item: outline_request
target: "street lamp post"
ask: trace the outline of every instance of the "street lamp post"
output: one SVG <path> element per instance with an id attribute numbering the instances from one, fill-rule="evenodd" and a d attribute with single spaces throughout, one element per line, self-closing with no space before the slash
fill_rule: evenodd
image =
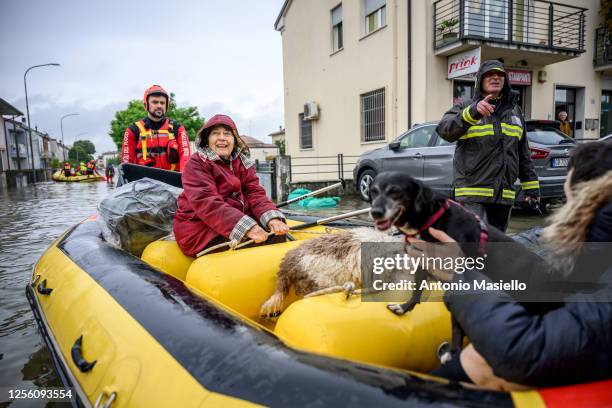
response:
<path id="1" fill-rule="evenodd" d="M 79 115 L 79 113 L 71 113 L 63 116 L 62 116 L 60 121 L 61 131 L 62 144 L 65 148 L 64 140 L 63 131 L 63 121 L 66 117 L 75 116 Z M 65 151 L 63 147 L 62 150 L 63 161 L 65 161 Z"/>
<path id="2" fill-rule="evenodd" d="M 27 69 L 24 74 L 24 84 L 26 103 L 26 107 L 28 126 L 28 131 L 30 140 L 29 144 L 30 144 L 31 157 L 32 163 L 33 176 L 33 180 L 34 184 L 37 182 L 36 177 L 36 170 L 34 160 L 34 155 L 32 139 L 30 118 L 29 113 L 29 108 L 27 90 L 27 83 L 26 78 L 29 71 L 35 68 L 47 66 L 60 66 L 60 63 L 46 63 L 48 64 L 43 64 L 32 66 Z"/>

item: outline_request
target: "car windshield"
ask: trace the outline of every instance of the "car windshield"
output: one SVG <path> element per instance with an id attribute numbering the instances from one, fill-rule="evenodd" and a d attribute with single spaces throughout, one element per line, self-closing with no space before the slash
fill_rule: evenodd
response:
<path id="1" fill-rule="evenodd" d="M 541 144 L 548 145 L 555 145 L 567 143 L 574 143 L 576 142 L 559 131 L 552 129 L 535 129 L 527 132 L 527 136 L 529 141 Z"/>

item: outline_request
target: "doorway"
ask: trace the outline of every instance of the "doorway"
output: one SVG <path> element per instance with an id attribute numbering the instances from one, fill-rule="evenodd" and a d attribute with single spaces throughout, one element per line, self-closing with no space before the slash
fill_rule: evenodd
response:
<path id="1" fill-rule="evenodd" d="M 576 125 L 576 88 L 557 87 L 555 90 L 555 109 L 554 120 L 559 121 L 559 113 L 563 111 L 567 113 L 567 119 L 570 123 L 571 131 L 570 137 L 575 137 Z"/>

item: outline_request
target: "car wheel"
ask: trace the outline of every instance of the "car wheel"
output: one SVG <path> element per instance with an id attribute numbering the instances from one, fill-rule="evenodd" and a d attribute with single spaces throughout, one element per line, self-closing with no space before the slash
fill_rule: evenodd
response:
<path id="1" fill-rule="evenodd" d="M 373 170 L 368 169 L 363 172 L 359 177 L 358 184 L 359 194 L 361 198 L 365 201 L 369 201 L 369 190 L 370 186 L 373 181 L 376 174 Z"/>

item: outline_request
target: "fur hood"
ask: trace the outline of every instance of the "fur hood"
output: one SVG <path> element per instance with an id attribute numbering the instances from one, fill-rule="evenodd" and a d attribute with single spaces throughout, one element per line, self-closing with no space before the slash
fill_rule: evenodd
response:
<path id="1" fill-rule="evenodd" d="M 567 275 L 573 268 L 574 262 L 584 245 L 589 231 L 589 227 L 597 213 L 603 206 L 612 201 L 612 170 L 600 177 L 577 185 L 573 188 L 573 198 L 570 200 L 553 215 L 548 220 L 549 225 L 543 230 L 542 240 L 550 251 L 548 260 L 553 267 Z"/>

